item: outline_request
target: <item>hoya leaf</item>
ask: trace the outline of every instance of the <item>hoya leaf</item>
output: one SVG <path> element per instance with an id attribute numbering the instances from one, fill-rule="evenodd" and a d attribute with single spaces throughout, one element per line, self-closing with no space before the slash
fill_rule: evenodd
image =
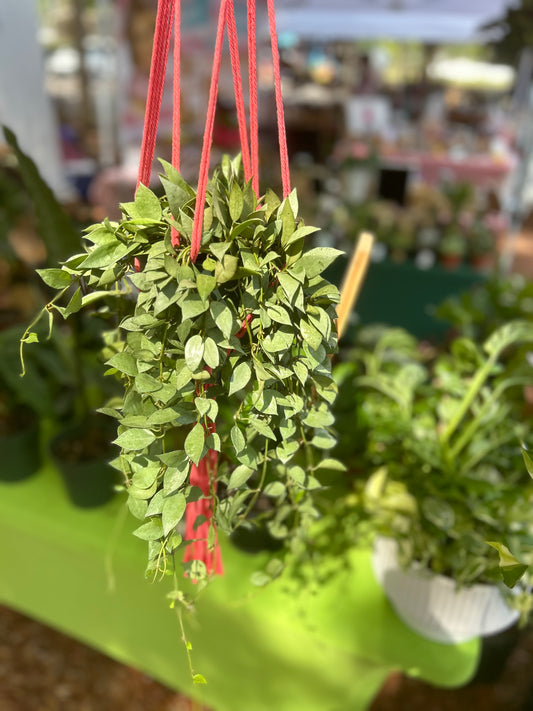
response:
<path id="1" fill-rule="evenodd" d="M 336 459 L 330 458 L 325 458 L 319 462 L 315 468 L 315 470 L 319 470 L 338 471 L 343 472 L 347 470 L 346 466 L 343 463 Z"/>
<path id="2" fill-rule="evenodd" d="M 37 269 L 36 271 L 44 282 L 44 283 L 53 288 L 60 289 L 64 288 L 70 285 L 72 277 L 69 273 L 61 269 L 53 268 L 49 269 Z"/>
<path id="3" fill-rule="evenodd" d="M 131 376 L 136 376 L 138 373 L 136 360 L 130 353 L 123 352 L 113 355 L 106 363 L 124 374 Z"/>
<path id="4" fill-rule="evenodd" d="M 160 521 L 156 519 L 152 519 L 151 521 L 142 525 L 133 531 L 133 535 L 144 540 L 149 541 L 153 541 L 157 540 L 161 538 L 163 533 L 162 525 Z"/>
<path id="5" fill-rule="evenodd" d="M 149 446 L 156 438 L 153 432 L 147 429 L 128 429 L 118 436 L 113 442 L 126 451 L 139 451 Z"/>
<path id="6" fill-rule="evenodd" d="M 296 264 L 300 265 L 304 270 L 309 280 L 318 276 L 340 256 L 345 252 L 332 248 L 319 247 L 312 249 L 304 254 Z"/>
<path id="7" fill-rule="evenodd" d="M 204 451 L 205 433 L 203 426 L 199 423 L 197 423 L 188 434 L 185 440 L 184 447 L 187 456 L 197 465 L 198 465 L 202 457 Z"/>
<path id="8" fill-rule="evenodd" d="M 219 285 L 232 280 L 236 277 L 239 264 L 239 260 L 236 256 L 225 254 L 222 261 L 216 264 L 214 278 Z"/>
<path id="9" fill-rule="evenodd" d="M 203 359 L 207 366 L 213 369 L 219 366 L 220 360 L 220 356 L 218 348 L 215 341 L 211 337 L 207 337 L 204 343 L 204 348 Z"/>
<path id="10" fill-rule="evenodd" d="M 197 371 L 202 361 L 204 352 L 204 342 L 202 338 L 198 333 L 188 340 L 185 346 L 185 358 L 186 364 L 189 369 L 193 373 Z"/>
<path id="11" fill-rule="evenodd" d="M 522 452 L 527 471 L 528 471 L 529 475 L 533 478 L 533 458 L 528 448 L 522 443 Z"/>
<path id="12" fill-rule="evenodd" d="M 210 312 L 217 326 L 223 334 L 225 338 L 229 338 L 231 336 L 234 324 L 234 318 L 231 309 L 225 304 L 218 301 L 213 301 L 210 306 Z"/>
<path id="13" fill-rule="evenodd" d="M 176 493 L 166 498 L 163 504 L 162 513 L 162 522 L 164 535 L 167 536 L 170 532 L 181 520 L 185 511 L 186 505 L 186 499 L 183 493 Z"/>
<path id="14" fill-rule="evenodd" d="M 234 425 L 231 430 L 230 436 L 236 453 L 238 454 L 244 450 L 246 443 L 243 433 L 237 425 Z"/>
<path id="15" fill-rule="evenodd" d="M 156 221 L 161 221 L 161 205 L 159 199 L 151 190 L 141 183 L 140 183 L 137 189 L 134 202 L 135 210 L 134 209 L 135 214 L 129 213 L 135 218 L 148 219 Z"/>
<path id="16" fill-rule="evenodd" d="M 233 222 L 236 222 L 241 216 L 243 211 L 244 203 L 242 191 L 235 181 L 232 186 L 229 198 L 229 208 L 230 216 Z"/>
<path id="17" fill-rule="evenodd" d="M 252 373 L 250 365 L 245 361 L 241 361 L 233 371 L 230 377 L 229 396 L 243 389 L 247 385 L 250 380 Z"/>
<path id="18" fill-rule="evenodd" d="M 198 274 L 196 278 L 196 286 L 199 294 L 202 300 L 206 301 L 210 294 L 216 287 L 217 282 L 214 276 L 203 274 Z"/>
<path id="19" fill-rule="evenodd" d="M 253 473 L 254 471 L 253 469 L 245 465 L 241 464 L 233 471 L 230 477 L 228 484 L 228 488 L 231 489 L 237 488 L 241 486 L 246 483 Z"/>

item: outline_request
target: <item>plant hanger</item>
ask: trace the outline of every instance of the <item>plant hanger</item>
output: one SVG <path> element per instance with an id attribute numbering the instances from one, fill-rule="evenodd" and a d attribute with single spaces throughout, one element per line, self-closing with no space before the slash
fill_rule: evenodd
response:
<path id="1" fill-rule="evenodd" d="M 256 17 L 255 0 L 247 0 L 247 23 L 249 66 L 250 141 L 246 123 L 238 41 L 233 0 L 221 0 L 219 11 L 208 103 L 198 181 L 190 256 L 192 263 L 196 260 L 200 249 L 218 90 L 224 35 L 227 29 L 232 71 L 244 176 L 246 181 L 251 181 L 255 194 L 259 193 Z M 149 188 L 172 29 L 174 25 L 173 79 L 172 166 L 179 172 L 180 168 L 181 82 L 181 0 L 160 0 L 158 4 L 145 117 L 137 184 L 137 191 L 141 184 Z M 207 542 L 212 511 L 208 498 L 187 504 L 186 513 L 186 540 L 192 540 L 185 554 L 184 561 L 201 560 L 206 566 L 207 572 L 223 573 L 218 544 L 210 549 Z M 284 198 L 290 194 L 291 187 L 286 133 L 281 88 L 281 75 L 273 0 L 266 0 L 271 42 L 281 173 Z M 210 450 L 207 456 L 191 469 L 191 484 L 197 486 L 208 497 L 217 472 L 217 453 Z M 179 232 L 172 226 L 172 245 L 179 245 Z M 204 522 L 198 526 L 194 526 L 198 516 L 203 516 Z M 244 334 L 247 325 L 243 322 L 242 330 Z M 137 260 L 136 268 L 141 269 Z"/>

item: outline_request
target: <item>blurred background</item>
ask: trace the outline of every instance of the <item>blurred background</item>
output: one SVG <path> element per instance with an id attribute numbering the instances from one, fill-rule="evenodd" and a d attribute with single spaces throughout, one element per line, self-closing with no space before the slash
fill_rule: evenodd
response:
<path id="1" fill-rule="evenodd" d="M 507 278 L 514 286 L 502 295 L 520 292 L 533 275 L 533 0 L 277 0 L 277 16 L 291 175 L 305 220 L 322 228 L 317 242 L 342 248 L 349 255 L 361 230 L 368 229 L 376 235 L 371 264 L 352 325 L 378 323 L 407 328 L 420 339 L 439 339 L 450 326 L 437 316 L 436 305 L 476 284 Z M 83 227 L 105 217 L 120 218 L 119 202 L 131 200 L 136 183 L 157 2 L 153 0 L 21 0 L 0 3 L 0 123 L 13 133 L 0 134 L 0 328 L 7 329 L 27 323 L 42 302 L 32 271 L 58 257 L 57 222 L 32 192 L 25 155 L 30 157 L 61 207 L 75 244 Z M 133 671 L 125 669 L 5 609 L 0 614 L 0 708 L 4 711 L 32 709 L 122 709 L 125 687 L 132 698 L 128 709 L 188 709 L 187 701 Z M 182 111 L 182 173 L 193 184 L 197 176 L 209 86 L 218 2 L 214 0 L 183 0 Z M 498 687 L 487 685 L 481 691 L 444 692 L 395 676 L 374 709 L 528 708 L 529 683 L 523 682 L 533 670 L 533 641 L 527 634 Z M 281 187 L 273 82 L 266 13 L 258 18 L 261 189 Z M 212 161 L 240 149 L 228 52 L 222 65 Z M 171 158 L 171 63 L 169 59 L 156 156 Z M 235 0 L 243 72 L 247 72 L 246 1 Z M 40 706 L 18 693 L 31 668 Z M 520 304 L 521 317 L 532 318 L 533 302 L 529 290 Z M 95 688 L 89 669 L 97 669 L 104 683 Z M 346 262 L 341 262 L 330 278 L 339 282 Z"/>

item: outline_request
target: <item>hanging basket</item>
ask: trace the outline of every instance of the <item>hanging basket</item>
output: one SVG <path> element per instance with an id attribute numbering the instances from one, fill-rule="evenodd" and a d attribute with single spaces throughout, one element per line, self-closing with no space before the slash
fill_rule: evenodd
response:
<path id="1" fill-rule="evenodd" d="M 504 630 L 513 625 L 518 619 L 519 613 L 508 606 L 498 586 L 480 584 L 459 588 L 453 579 L 445 576 L 432 574 L 424 569 L 403 570 L 398 561 L 398 545 L 396 541 L 388 538 L 378 538 L 375 543 L 373 558 L 374 574 L 399 617 L 411 628 L 426 638 L 446 644 L 457 644 L 481 636 L 488 636 Z"/>

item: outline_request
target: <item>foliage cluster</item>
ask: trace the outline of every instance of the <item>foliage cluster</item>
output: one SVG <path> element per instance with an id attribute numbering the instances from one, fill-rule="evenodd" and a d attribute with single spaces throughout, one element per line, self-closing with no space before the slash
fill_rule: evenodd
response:
<path id="1" fill-rule="evenodd" d="M 125 394 L 102 410 L 117 420 L 120 454 L 112 464 L 123 473 L 130 511 L 141 523 L 134 534 L 148 542 L 148 572 L 156 576 L 167 571 L 167 560 L 184 544 L 180 528 L 186 505 L 204 496 L 190 481 L 191 470 L 211 449 L 219 452 L 218 476 L 211 486 L 215 524 L 227 535 L 240 526 L 266 525 L 270 535 L 294 551 L 302 550 L 306 530 L 318 515 L 312 495 L 321 488 L 320 471 L 342 466 L 326 456 L 336 443 L 331 408 L 337 389 L 331 374 L 331 354 L 336 351 L 335 307 L 339 291 L 320 276 L 340 252 L 319 247 L 304 253 L 305 237 L 316 230 L 297 220 L 298 206 L 295 192 L 281 202 L 270 190 L 259 203 L 250 185 L 242 180 L 239 162 L 226 159 L 213 175 L 207 195 L 200 252 L 194 264 L 190 256 L 196 193 L 169 164 L 164 162 L 161 199 L 141 184 L 133 202 L 122 204 L 123 219 L 117 223 L 106 220 L 87 229 L 85 251 L 68 259 L 60 268 L 40 270 L 44 282 L 59 292 L 46 308 L 52 325 L 54 311 L 66 318 L 85 307 L 94 309 L 111 324 L 104 347 L 110 374 L 121 378 Z M 205 577 L 205 565 L 192 561 L 187 570 L 196 580 Z M 259 582 L 266 582 L 282 568 L 281 560 Z M 36 341 L 35 333 L 28 329 L 23 341 Z M 179 244 L 174 244 L 170 228 L 179 232 Z M 209 545 L 215 545 L 215 531 L 210 527 Z"/>
<path id="2" fill-rule="evenodd" d="M 345 402 L 350 391 L 357 407 L 359 428 L 366 432 L 360 444 L 360 458 L 366 471 L 374 472 L 366 481 L 359 480 L 355 494 L 347 499 L 347 508 L 355 507 L 373 531 L 397 539 L 403 565 L 417 561 L 437 573 L 450 575 L 461 584 L 501 581 L 498 553 L 489 546 L 489 541 L 505 545 L 527 562 L 533 558 L 532 518 L 533 486 L 525 469 L 520 445 L 531 433 L 531 424 L 522 424 L 522 388 L 531 383 L 531 368 L 527 361 L 525 349 L 504 365 L 501 358 L 509 347 L 533 342 L 533 323 L 517 320 L 495 330 L 481 346 L 466 337 L 456 339 L 448 350 L 438 355 L 421 350 L 415 339 L 397 328 L 369 333 L 372 346 L 357 349 L 354 363 L 341 365 L 335 374 Z"/>

